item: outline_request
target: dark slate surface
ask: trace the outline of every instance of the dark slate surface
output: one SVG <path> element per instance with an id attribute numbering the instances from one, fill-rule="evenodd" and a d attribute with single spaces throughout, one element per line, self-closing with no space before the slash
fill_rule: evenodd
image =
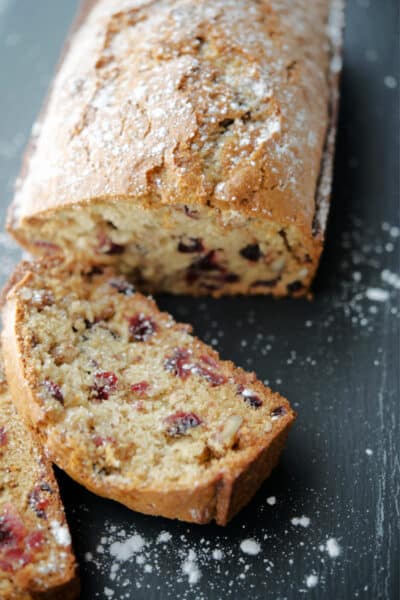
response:
<path id="1" fill-rule="evenodd" d="M 373 600 L 399 599 L 399 278 L 399 262 L 398 107 L 399 55 L 398 49 L 399 9 L 397 0 L 352 0 L 348 2 L 343 87 L 333 201 L 327 244 L 316 286 L 314 302 L 240 298 L 199 301 L 187 298 L 159 298 L 160 304 L 178 318 L 192 321 L 198 334 L 218 348 L 223 356 L 253 370 L 292 400 L 299 416 L 279 468 L 247 509 L 224 530 L 213 526 L 199 527 L 138 515 L 116 504 L 92 496 L 62 474 L 58 474 L 80 564 L 84 598 L 143 599 L 186 598 L 291 600 L 304 597 L 343 600 L 354 598 Z M 22 149 L 50 79 L 64 37 L 77 5 L 75 0 L 0 0 L 0 69 L 2 86 L 0 100 L 0 174 L 2 215 L 10 199 Z M 1 233 L 1 276 L 4 280 L 20 253 Z M 133 536 L 130 560 L 115 562 L 113 542 Z M 240 542 L 253 537 L 262 548 L 254 557 L 240 551 Z M 324 546 L 328 538 L 336 538 L 342 552 L 333 559 Z M 384 301 L 369 300 L 371 286 L 389 293 Z M 181 566 L 187 558 L 192 559 L 192 584 Z M 309 527 L 291 524 L 292 517 L 309 517 Z M 156 540 L 160 532 L 168 532 L 172 538 L 163 544 Z M 214 550 L 222 550 L 223 558 L 216 560 Z M 275 495 L 277 504 L 271 506 L 266 500 Z"/>

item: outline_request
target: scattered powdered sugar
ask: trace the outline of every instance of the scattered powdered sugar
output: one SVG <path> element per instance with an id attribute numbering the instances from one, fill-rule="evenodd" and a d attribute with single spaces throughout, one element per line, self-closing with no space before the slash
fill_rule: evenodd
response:
<path id="1" fill-rule="evenodd" d="M 244 540 L 240 543 L 240 548 L 243 553 L 250 555 L 256 555 L 260 553 L 261 551 L 261 547 L 259 543 L 254 539 L 253 538 L 249 538 Z"/>
<path id="2" fill-rule="evenodd" d="M 381 274 L 381 279 L 386 283 L 387 283 L 393 287 L 398 290 L 400 290 L 400 276 L 396 273 L 392 272 L 388 269 L 384 269 Z"/>
<path id="3" fill-rule="evenodd" d="M 315 588 L 318 583 L 318 576 L 315 574 L 311 574 L 307 576 L 306 575 L 305 583 L 306 581 L 306 586 L 309 588 Z"/>
<path id="4" fill-rule="evenodd" d="M 326 550 L 330 558 L 337 558 L 341 553 L 341 548 L 340 546 L 335 538 L 329 538 L 326 543 Z"/>
<path id="5" fill-rule="evenodd" d="M 224 553 L 219 549 L 214 549 L 212 552 L 212 556 L 214 560 L 222 560 L 224 557 Z"/>
<path id="6" fill-rule="evenodd" d="M 56 541 L 58 545 L 65 546 L 69 546 L 71 543 L 71 539 L 69 531 L 67 526 L 62 524 L 56 520 L 52 520 L 50 523 L 51 530 Z"/>
<path id="7" fill-rule="evenodd" d="M 166 531 L 162 531 L 158 536 L 156 540 L 157 543 L 167 543 L 172 539 L 172 535 L 168 532 Z"/>
<path id="8" fill-rule="evenodd" d="M 116 560 L 123 561 L 129 560 L 133 555 L 141 551 L 144 547 L 146 543 L 143 537 L 137 534 L 135 534 L 122 542 L 118 541 L 114 542 L 110 547 L 110 554 L 116 558 Z"/>
<path id="9" fill-rule="evenodd" d="M 293 517 L 291 520 L 292 525 L 296 526 L 300 526 L 304 528 L 310 527 L 309 526 L 311 521 L 309 517 L 302 515 L 304 516 L 298 517 Z"/>
<path id="10" fill-rule="evenodd" d="M 198 583 L 202 575 L 200 570 L 198 566 L 196 554 L 194 550 L 190 549 L 188 554 L 186 558 L 182 564 L 182 572 L 188 576 L 188 581 L 190 585 L 194 585 Z"/>
<path id="11" fill-rule="evenodd" d="M 373 454 L 373 450 L 369 448 L 366 448 L 365 452 L 368 456 L 372 456 Z"/>
<path id="12" fill-rule="evenodd" d="M 377 302 L 384 302 L 388 300 L 390 296 L 389 292 L 386 290 L 379 288 L 368 288 L 366 291 L 366 296 L 369 300 Z"/>
<path id="13" fill-rule="evenodd" d="M 267 498 L 267 504 L 271 505 L 269 506 L 274 506 L 276 503 L 276 498 L 275 496 L 271 496 Z"/>
<path id="14" fill-rule="evenodd" d="M 392 89 L 396 89 L 397 87 L 397 79 L 394 77 L 390 75 L 388 75 L 384 77 L 384 83 L 387 88 Z"/>

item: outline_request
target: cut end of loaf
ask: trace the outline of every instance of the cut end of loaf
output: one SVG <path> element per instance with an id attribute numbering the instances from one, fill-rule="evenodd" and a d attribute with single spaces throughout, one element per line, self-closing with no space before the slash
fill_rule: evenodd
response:
<path id="1" fill-rule="evenodd" d="M 56 261 L 25 266 L 25 276 L 8 295 L 5 306 L 6 340 L 11 340 L 19 361 L 6 355 L 6 367 L 15 386 L 20 385 L 21 398 L 52 459 L 75 479 L 97 493 L 117 500 L 141 512 L 201 523 L 214 520 L 223 525 L 250 499 L 276 463 L 294 415 L 287 401 L 261 384 L 252 373 L 247 373 L 220 359 L 215 351 L 190 335 L 188 326 L 176 323 L 169 315 L 159 312 L 153 301 L 137 293 L 129 282 L 108 268 L 81 269 Z M 245 487 L 238 484 L 244 477 Z"/>
<path id="2" fill-rule="evenodd" d="M 117 202 L 98 201 L 81 208 L 68 208 L 27 221 L 25 227 L 11 231 L 22 244 L 35 254 L 74 256 L 76 260 L 112 266 L 130 277 L 142 291 L 200 295 L 209 294 L 216 296 L 227 294 L 263 294 L 301 296 L 307 295 L 318 264 L 322 246 L 321 239 L 308 239 L 295 225 L 284 227 L 271 221 L 246 216 L 235 210 L 219 211 L 211 207 L 181 205 L 157 207 L 126 199 Z"/>

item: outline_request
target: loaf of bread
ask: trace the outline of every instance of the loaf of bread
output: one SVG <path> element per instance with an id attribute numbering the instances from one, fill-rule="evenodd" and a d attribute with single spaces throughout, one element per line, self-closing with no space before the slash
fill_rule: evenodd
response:
<path id="1" fill-rule="evenodd" d="M 62 253 L 80 260 L 89 258 L 95 264 L 115 264 L 121 272 L 130 273 L 143 290 L 198 294 L 247 294 L 302 295 L 308 292 L 322 249 L 329 200 L 340 65 L 342 0 L 114 0 L 88 0 L 85 4 L 67 47 L 47 103 L 33 135 L 9 217 L 8 229 L 24 247 L 36 254 Z"/>
<path id="2" fill-rule="evenodd" d="M 1 357 L 0 360 L 0 560 L 0 600 L 57 600 L 71 600 L 78 597 L 79 591 L 75 561 L 71 548 L 70 536 L 59 494 L 58 487 L 50 465 L 34 435 L 25 427 L 14 408 L 4 375 Z"/>
<path id="3" fill-rule="evenodd" d="M 294 415 L 287 401 L 261 384 L 255 376 L 220 360 L 216 352 L 191 335 L 189 326 L 175 323 L 170 315 L 159 312 L 153 301 L 134 291 L 132 285 L 106 267 L 88 270 L 54 259 L 48 259 L 43 262 L 22 264 L 14 276 L 5 300 L 3 337 L 6 372 L 18 409 L 40 437 L 51 459 L 73 478 L 97 494 L 114 499 L 137 511 L 199 523 L 214 521 L 223 525 L 248 502 L 276 464 Z"/>

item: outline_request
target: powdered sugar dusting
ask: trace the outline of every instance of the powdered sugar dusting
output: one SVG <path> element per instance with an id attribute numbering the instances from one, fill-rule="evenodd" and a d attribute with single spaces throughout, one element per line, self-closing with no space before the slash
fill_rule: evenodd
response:
<path id="1" fill-rule="evenodd" d="M 317 586 L 318 582 L 318 576 L 315 574 L 311 574 L 306 577 L 306 586 L 309 588 L 313 588 Z"/>
<path id="2" fill-rule="evenodd" d="M 240 548 L 242 552 L 249 555 L 254 555 L 252 556 L 259 554 L 261 551 L 261 547 L 259 543 L 255 540 L 251 538 L 243 540 L 240 544 Z"/>
<path id="3" fill-rule="evenodd" d="M 186 558 L 182 564 L 182 571 L 188 578 L 188 582 L 190 585 L 194 585 L 198 583 L 202 575 L 197 563 L 196 554 L 191 548 Z"/>
<path id="4" fill-rule="evenodd" d="M 309 526 L 311 521 L 309 517 L 302 515 L 304 516 L 298 517 L 293 517 L 291 520 L 292 525 L 296 526 L 300 526 L 304 528 L 310 527 Z"/>
<path id="5" fill-rule="evenodd" d="M 327 553 L 328 553 L 330 558 L 335 558 L 339 557 L 341 553 L 341 549 L 340 546 L 335 538 L 329 538 L 326 543 L 326 547 Z"/>

